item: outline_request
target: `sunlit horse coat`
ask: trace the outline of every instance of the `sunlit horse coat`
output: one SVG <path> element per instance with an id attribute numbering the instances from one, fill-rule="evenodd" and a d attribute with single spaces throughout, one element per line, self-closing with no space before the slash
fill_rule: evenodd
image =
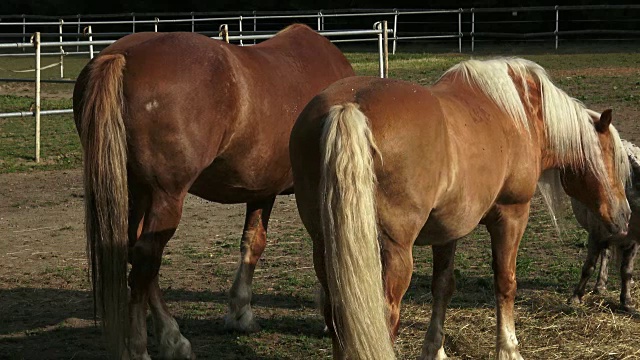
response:
<path id="1" fill-rule="evenodd" d="M 303 222 L 314 242 L 314 267 L 326 295 L 324 310 L 326 324 L 332 330 L 334 358 L 387 360 L 395 358 L 392 343 L 398 332 L 401 300 L 409 285 L 413 269 L 412 245 L 433 245 L 432 312 L 420 359 L 445 359 L 444 342 L 445 312 L 454 290 L 453 263 L 457 240 L 471 232 L 479 223 L 485 224 L 491 236 L 496 303 L 497 327 L 496 349 L 499 360 L 520 359 L 514 321 L 514 301 L 516 293 L 515 265 L 518 246 L 528 220 L 530 204 L 539 180 L 549 184 L 541 189 L 550 201 L 554 189 L 577 198 L 598 214 L 613 233 L 626 231 L 629 212 L 623 186 L 629 173 L 628 159 L 611 122 L 611 110 L 596 116 L 553 84 L 542 67 L 524 59 L 497 59 L 485 61 L 468 60 L 448 70 L 435 85 L 428 87 L 400 80 L 353 77 L 337 81 L 313 99 L 300 115 L 291 134 L 290 151 L 297 205 Z"/>
<path id="2" fill-rule="evenodd" d="M 632 173 L 631 182 L 627 185 L 626 194 L 632 212 L 627 235 L 623 237 L 612 236 L 600 219 L 596 216 L 581 203 L 573 199 L 571 201 L 573 211 L 578 222 L 588 233 L 588 252 L 582 269 L 581 278 L 570 301 L 575 302 L 581 302 L 587 283 L 597 264 L 599 257 L 601 261 L 601 265 L 594 291 L 600 293 L 606 288 L 608 272 L 608 264 L 610 257 L 609 245 L 614 246 L 620 261 L 621 290 L 620 297 L 621 307 L 628 311 L 633 310 L 634 303 L 630 292 L 635 259 L 640 243 L 640 148 L 628 141 L 622 140 L 630 161 Z"/>

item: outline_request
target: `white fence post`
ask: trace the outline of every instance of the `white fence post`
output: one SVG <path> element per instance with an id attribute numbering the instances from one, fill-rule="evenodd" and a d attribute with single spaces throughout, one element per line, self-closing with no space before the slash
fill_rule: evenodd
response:
<path id="1" fill-rule="evenodd" d="M 63 46 L 59 46 L 60 56 L 60 77 L 64 79 L 64 51 Z M 63 26 L 64 20 L 60 19 L 59 22 L 59 41 L 62 42 L 63 40 Z"/>
<path id="2" fill-rule="evenodd" d="M 23 32 L 22 42 L 25 43 L 26 41 L 26 19 L 25 14 L 22 14 L 23 25 L 22 26 L 22 34 Z M 26 48 L 23 48 L 23 52 L 26 51 Z"/>
<path id="3" fill-rule="evenodd" d="M 257 35 L 257 21 L 256 12 L 254 9 L 253 14 L 253 27 L 254 35 Z M 254 44 L 258 43 L 256 41 L 258 40 L 254 39 L 253 41 L 253 45 Z"/>
<path id="4" fill-rule="evenodd" d="M 240 40 L 240 46 L 244 46 L 242 38 L 243 34 L 242 35 L 243 29 L 243 19 L 242 15 L 240 16 L 239 17 L 239 24 Z"/>
<path id="5" fill-rule="evenodd" d="M 157 17 L 155 17 L 154 22 L 154 32 L 157 32 L 158 30 L 158 26 L 159 18 Z"/>
<path id="6" fill-rule="evenodd" d="M 471 8 L 471 51 L 474 52 L 475 40 L 475 15 L 474 8 Z"/>
<path id="7" fill-rule="evenodd" d="M 555 37 L 555 48 L 557 51 L 558 47 L 558 40 L 559 22 L 559 9 L 557 4 L 555 7 L 555 33 L 554 31 Z"/>
<path id="8" fill-rule="evenodd" d="M 88 32 L 88 37 L 89 41 L 93 42 L 92 33 L 92 27 L 90 24 L 87 28 Z M 94 57 L 94 48 L 92 43 L 91 45 L 90 43 L 89 48 L 90 59 L 93 59 Z"/>
<path id="9" fill-rule="evenodd" d="M 226 24 L 221 24 L 219 28 L 219 35 L 222 39 L 224 41 L 227 43 L 229 43 L 229 38 L 228 25 Z"/>
<path id="10" fill-rule="evenodd" d="M 464 9 L 460 8 L 458 14 L 458 27 L 459 33 L 458 32 L 459 39 L 458 37 L 459 47 L 459 52 L 462 53 L 462 14 L 463 10 Z"/>
<path id="11" fill-rule="evenodd" d="M 132 33 L 135 33 L 136 31 L 135 26 L 136 22 L 136 18 L 135 13 L 130 14 L 132 15 Z"/>
<path id="12" fill-rule="evenodd" d="M 40 97 L 41 87 L 40 81 L 41 77 L 41 59 L 40 32 L 35 32 L 33 39 L 33 44 L 35 48 L 35 73 L 36 77 L 35 82 L 35 110 L 34 108 L 35 116 L 35 159 L 36 163 L 40 162 L 40 113 L 41 101 Z"/>
<path id="13" fill-rule="evenodd" d="M 388 24 L 387 20 L 383 20 L 383 43 L 384 63 L 383 62 L 384 69 L 384 78 L 388 78 Z"/>
<path id="14" fill-rule="evenodd" d="M 382 23 L 377 21 L 374 25 L 374 29 L 379 31 L 378 35 L 379 59 L 379 74 L 380 78 L 384 78 L 384 64 L 383 43 L 383 38 Z"/>
<path id="15" fill-rule="evenodd" d="M 195 32 L 195 25 L 194 14 L 195 13 L 191 12 L 191 31 L 192 33 Z"/>
<path id="16" fill-rule="evenodd" d="M 78 24 L 77 25 L 77 33 L 80 34 L 82 30 L 81 25 L 81 15 L 79 14 L 77 14 L 77 20 Z M 76 38 L 76 41 L 80 41 L 80 36 L 79 34 Z M 76 47 L 76 52 L 79 52 L 79 46 Z"/>
<path id="17" fill-rule="evenodd" d="M 397 37 L 397 33 L 398 17 L 399 13 L 398 9 L 394 9 L 394 15 L 393 34 L 394 38 L 393 41 L 393 45 L 392 54 L 395 54 L 396 52 Z"/>

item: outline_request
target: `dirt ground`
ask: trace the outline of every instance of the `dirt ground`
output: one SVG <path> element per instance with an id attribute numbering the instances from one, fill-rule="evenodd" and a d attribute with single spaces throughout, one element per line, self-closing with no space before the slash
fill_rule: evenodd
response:
<path id="1" fill-rule="evenodd" d="M 87 266 L 83 222 L 83 194 L 81 172 L 77 170 L 0 175 L 0 310 L 0 358 L 52 359 L 65 358 L 99 358 L 105 356 L 99 331 L 94 327 L 89 283 L 86 277 Z M 236 244 L 242 229 L 244 218 L 244 206 L 213 204 L 189 195 L 187 200 L 181 225 L 165 252 L 162 271 L 163 285 L 168 301 L 191 301 L 200 300 L 214 303 L 220 316 L 198 325 L 187 325 L 187 333 L 200 333 L 199 325 L 215 333 L 222 332 L 222 315 L 226 307 L 226 296 L 239 255 Z M 270 225 L 270 247 L 276 247 L 282 233 L 300 227 L 294 199 L 290 197 L 280 197 Z M 311 262 L 300 264 L 296 258 L 291 263 L 293 267 L 284 271 L 310 270 Z M 300 299 L 283 300 L 276 296 L 268 301 L 278 307 L 280 302 L 291 302 L 285 306 L 295 307 Z M 171 291 L 174 283 L 186 291 L 179 294 Z M 316 328 L 320 334 L 321 321 L 318 315 Z M 313 303 L 302 301 L 313 312 Z M 196 260 L 198 267 L 196 272 L 192 262 L 184 260 Z M 268 263 L 271 258 L 266 254 L 263 263 Z M 256 280 L 261 277 L 261 268 L 256 275 Z"/>

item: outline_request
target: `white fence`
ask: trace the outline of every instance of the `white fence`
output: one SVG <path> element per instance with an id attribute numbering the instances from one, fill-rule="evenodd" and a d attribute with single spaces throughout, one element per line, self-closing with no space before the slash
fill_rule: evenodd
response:
<path id="1" fill-rule="evenodd" d="M 48 37 L 82 39 L 82 28 L 92 25 L 96 36 L 115 38 L 138 31 L 178 30 L 214 34 L 221 23 L 229 24 L 231 33 L 243 37 L 238 40 L 241 45 L 245 45 L 246 36 L 272 32 L 292 22 L 302 22 L 314 27 L 319 31 L 346 30 L 371 19 L 388 20 L 393 31 L 393 54 L 399 42 L 423 40 L 456 41 L 460 52 L 463 48 L 463 38 L 469 38 L 471 51 L 475 50 L 476 42 L 491 39 L 513 39 L 527 41 L 553 40 L 557 49 L 562 38 L 590 38 L 594 36 L 625 37 L 640 37 L 640 28 L 638 24 L 640 5 L 626 5 L 555 6 L 434 10 L 421 9 L 417 10 L 388 9 L 378 10 L 328 10 L 293 12 L 180 13 L 140 13 L 66 16 L 61 18 L 22 15 L 0 17 L 0 37 L 22 39 L 23 44 L 33 32 L 40 31 L 44 38 Z M 603 14 L 615 14 L 615 19 L 603 17 Z M 367 39 L 345 39 L 341 41 L 362 41 Z M 76 46 L 75 53 L 80 51 Z"/>
<path id="2" fill-rule="evenodd" d="M 42 48 L 53 47 L 61 49 L 65 46 L 90 46 L 89 56 L 93 57 L 93 46 L 101 46 L 113 44 L 117 40 L 105 40 L 41 42 L 41 32 L 36 32 L 31 38 L 30 42 L 0 44 L 0 49 L 22 49 L 33 48 L 35 60 L 35 79 L 0 79 L 6 81 L 35 82 L 35 104 L 32 111 L 23 111 L 7 113 L 0 113 L 0 118 L 35 116 L 35 161 L 40 162 L 40 115 L 48 115 L 73 113 L 73 109 L 49 110 L 41 110 L 41 82 L 76 82 L 72 80 L 41 80 L 41 66 Z M 374 23 L 374 30 L 362 30 L 319 32 L 323 37 L 336 37 L 355 36 L 360 37 L 365 36 L 367 40 L 378 40 L 379 70 L 380 77 L 386 77 L 388 70 L 388 35 L 391 30 L 387 30 L 387 21 Z M 224 25 L 220 27 L 226 32 L 212 38 L 229 41 L 262 40 L 275 36 L 275 34 L 252 35 L 248 36 L 240 35 L 228 35 L 228 26 Z M 60 70 L 62 78 L 64 76 L 63 63 L 64 52 L 61 52 Z"/>

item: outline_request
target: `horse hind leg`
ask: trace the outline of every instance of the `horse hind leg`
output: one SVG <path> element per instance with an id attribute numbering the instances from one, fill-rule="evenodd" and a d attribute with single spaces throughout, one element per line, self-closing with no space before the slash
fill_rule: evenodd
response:
<path id="1" fill-rule="evenodd" d="M 582 297 L 584 296 L 587 282 L 595 270 L 599 256 L 602 250 L 602 244 L 597 236 L 589 233 L 588 240 L 587 256 L 582 267 L 581 276 L 572 296 L 569 300 L 569 303 L 578 304 L 582 302 Z"/>
<path id="2" fill-rule="evenodd" d="M 151 284 L 149 294 L 149 303 L 154 323 L 155 333 L 158 340 L 160 359 L 194 359 L 195 355 L 192 351 L 190 342 L 180 333 L 179 327 L 176 321 L 171 315 L 165 302 L 162 297 L 158 282 L 158 276 L 156 276 Z"/>
<path id="3" fill-rule="evenodd" d="M 634 302 L 631 296 L 632 277 L 634 266 L 635 258 L 637 254 L 640 244 L 634 242 L 623 249 L 618 249 L 622 251 L 622 255 L 620 272 L 621 276 L 621 290 L 620 299 L 621 307 L 624 311 L 631 312 L 635 312 L 634 306 Z"/>
<path id="4" fill-rule="evenodd" d="M 130 246 L 129 257 L 132 266 L 129 276 L 129 286 L 131 291 L 130 304 L 131 337 L 130 347 L 133 359 L 149 359 L 147 351 L 147 340 L 146 317 L 148 304 L 150 304 L 158 332 L 160 352 L 161 356 L 176 359 L 188 359 L 193 358 L 190 345 L 179 332 L 177 324 L 168 312 L 161 297 L 157 282 L 163 250 L 169 240 L 173 236 L 180 220 L 185 193 L 174 196 L 170 196 L 163 192 L 157 192 L 150 195 L 149 206 L 145 212 L 141 230 L 138 239 Z"/>
<path id="5" fill-rule="evenodd" d="M 243 233 L 241 243 L 241 255 L 240 264 L 236 274 L 234 282 L 230 290 L 229 312 L 225 317 L 225 327 L 230 330 L 245 332 L 254 332 L 260 330 L 259 326 L 255 320 L 251 306 L 252 289 L 251 291 L 252 280 L 256 265 L 266 246 L 266 237 L 268 224 L 275 197 L 263 201 L 248 203 Z"/>

